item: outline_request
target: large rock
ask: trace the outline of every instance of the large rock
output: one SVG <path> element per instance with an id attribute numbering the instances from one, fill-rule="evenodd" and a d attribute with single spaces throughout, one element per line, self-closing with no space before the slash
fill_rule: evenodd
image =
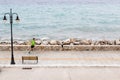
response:
<path id="1" fill-rule="evenodd" d="M 73 45 L 79 45 L 81 43 L 79 42 L 73 42 Z"/>
<path id="2" fill-rule="evenodd" d="M 55 40 L 51 40 L 50 43 L 50 45 L 57 45 L 57 41 Z"/>
<path id="3" fill-rule="evenodd" d="M 111 44 L 110 41 L 106 40 L 101 40 L 99 41 L 95 41 L 95 43 L 93 44 L 98 45 L 106 45 Z"/>
<path id="4" fill-rule="evenodd" d="M 49 43 L 49 41 L 42 41 L 41 45 L 48 45 Z"/>
<path id="5" fill-rule="evenodd" d="M 31 45 L 31 41 L 27 40 L 29 41 L 25 41 L 24 44 L 27 45 Z"/>
<path id="6" fill-rule="evenodd" d="M 57 41 L 58 46 L 59 45 L 62 45 L 63 43 L 63 41 Z"/>
<path id="7" fill-rule="evenodd" d="M 71 42 L 70 39 L 67 39 L 63 41 L 63 45 L 70 45 Z"/>
<path id="8" fill-rule="evenodd" d="M 16 41 L 14 41 L 13 44 L 17 45 L 20 44 Z"/>
<path id="9" fill-rule="evenodd" d="M 39 45 L 43 42 L 40 40 L 36 40 L 35 43 L 36 41 L 36 45 Z"/>
<path id="10" fill-rule="evenodd" d="M 45 38 L 41 38 L 41 45 L 49 45 L 50 43 L 50 39 L 47 37 L 43 37 Z"/>
<path id="11" fill-rule="evenodd" d="M 69 39 L 70 43 L 72 43 L 76 42 L 76 39 L 75 38 L 71 38 Z"/>
<path id="12" fill-rule="evenodd" d="M 120 40 L 115 40 L 115 44 L 117 45 L 120 45 Z"/>
<path id="13" fill-rule="evenodd" d="M 115 41 L 111 40 L 113 41 L 108 41 L 108 45 L 115 45 Z"/>
<path id="14" fill-rule="evenodd" d="M 95 45 L 99 45 L 99 42 L 98 41 L 94 41 L 93 44 Z"/>
<path id="15" fill-rule="evenodd" d="M 11 42 L 9 41 L 4 41 L 0 42 L 0 44 L 5 45 L 7 44 L 11 44 Z"/>
<path id="16" fill-rule="evenodd" d="M 83 45 L 91 45 L 92 44 L 92 40 L 80 40 L 80 44 Z"/>
<path id="17" fill-rule="evenodd" d="M 18 45 L 25 45 L 25 42 L 23 41 L 17 41 L 18 43 Z"/>
<path id="18" fill-rule="evenodd" d="M 107 45 L 108 43 L 108 41 L 106 40 L 101 40 L 103 41 L 99 41 L 100 45 Z"/>

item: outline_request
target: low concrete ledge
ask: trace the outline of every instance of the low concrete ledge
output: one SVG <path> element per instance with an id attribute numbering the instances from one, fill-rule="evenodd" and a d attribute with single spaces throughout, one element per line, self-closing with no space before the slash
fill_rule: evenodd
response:
<path id="1" fill-rule="evenodd" d="M 78 65 L 80 64 L 76 65 L 56 65 L 58 64 L 54 65 L 9 65 L 5 64 L 7 65 L 0 65 L 1 69 L 1 73 L 2 72 L 2 68 L 120 68 L 120 65 L 96 65 L 98 64 L 94 65 Z"/>
<path id="2" fill-rule="evenodd" d="M 120 51 L 120 45 L 64 45 L 63 48 L 59 45 L 36 45 L 35 47 L 35 51 Z M 25 51 L 30 49 L 30 45 L 14 45 L 14 51 Z M 11 49 L 10 45 L 0 45 L 0 51 L 10 51 Z"/>

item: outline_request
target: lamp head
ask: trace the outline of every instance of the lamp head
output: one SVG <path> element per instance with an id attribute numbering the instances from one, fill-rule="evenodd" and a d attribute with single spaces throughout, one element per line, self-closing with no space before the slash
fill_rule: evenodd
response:
<path id="1" fill-rule="evenodd" d="M 16 20 L 16 21 L 20 21 L 19 17 L 17 15 Z"/>
<path id="2" fill-rule="evenodd" d="M 3 19 L 5 22 L 7 19 L 5 15 Z"/>

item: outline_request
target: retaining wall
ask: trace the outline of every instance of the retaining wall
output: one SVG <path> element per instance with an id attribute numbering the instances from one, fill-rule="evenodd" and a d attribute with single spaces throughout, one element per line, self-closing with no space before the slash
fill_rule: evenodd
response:
<path id="1" fill-rule="evenodd" d="M 120 51 L 120 45 L 64 45 L 63 48 L 59 45 L 36 45 L 34 50 L 37 51 L 42 51 L 40 50 L 45 51 Z M 25 51 L 30 49 L 30 45 L 14 45 L 14 51 Z M 10 45 L 0 45 L 0 51 L 10 51 L 11 49 Z"/>

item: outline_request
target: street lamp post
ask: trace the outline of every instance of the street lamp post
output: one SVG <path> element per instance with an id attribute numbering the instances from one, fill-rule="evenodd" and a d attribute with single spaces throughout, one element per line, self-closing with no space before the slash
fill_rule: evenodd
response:
<path id="1" fill-rule="evenodd" d="M 6 15 L 9 15 L 10 19 L 11 32 L 11 64 L 15 64 L 13 51 L 13 33 L 12 29 L 13 19 L 13 15 L 15 14 L 16 16 L 16 20 L 19 20 L 18 14 L 17 13 L 13 13 L 12 14 L 12 9 L 10 9 L 10 13 L 5 13 L 4 16 L 3 20 L 7 21 L 5 20 L 7 20 Z"/>

